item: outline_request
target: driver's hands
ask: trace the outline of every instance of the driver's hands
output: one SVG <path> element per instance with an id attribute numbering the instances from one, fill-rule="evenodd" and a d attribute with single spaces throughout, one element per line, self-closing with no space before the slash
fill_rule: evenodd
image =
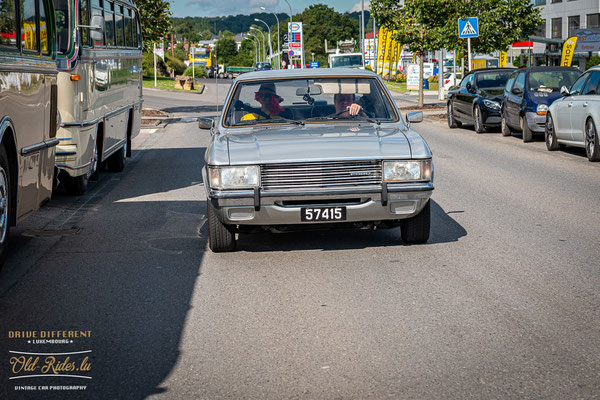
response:
<path id="1" fill-rule="evenodd" d="M 356 116 L 361 111 L 362 107 L 359 105 L 355 103 L 354 103 L 348 107 L 348 111 L 351 116 Z"/>

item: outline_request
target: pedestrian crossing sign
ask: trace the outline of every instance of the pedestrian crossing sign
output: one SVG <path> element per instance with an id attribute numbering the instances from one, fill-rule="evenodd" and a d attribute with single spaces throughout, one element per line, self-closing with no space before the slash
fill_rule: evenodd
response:
<path id="1" fill-rule="evenodd" d="M 458 28 L 459 38 L 464 38 L 479 37 L 478 17 L 471 17 L 466 19 L 458 19 Z"/>

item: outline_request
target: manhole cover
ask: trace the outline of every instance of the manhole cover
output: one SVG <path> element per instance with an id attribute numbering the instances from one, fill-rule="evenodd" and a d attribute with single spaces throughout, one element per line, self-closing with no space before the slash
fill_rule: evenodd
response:
<path id="1" fill-rule="evenodd" d="M 52 230 L 27 230 L 22 233 L 23 236 L 32 237 L 36 237 L 40 238 L 49 237 L 68 236 L 79 232 L 81 230 L 78 228 L 70 228 L 72 229 Z"/>

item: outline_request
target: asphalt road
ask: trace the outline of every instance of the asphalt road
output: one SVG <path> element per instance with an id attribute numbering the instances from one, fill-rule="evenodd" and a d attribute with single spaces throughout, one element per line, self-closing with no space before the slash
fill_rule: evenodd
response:
<path id="1" fill-rule="evenodd" d="M 88 194 L 76 199 L 60 194 L 13 232 L 8 263 L 0 273 L 1 351 L 5 358 L 1 374 L 0 398 L 48 398 L 49 393 L 61 398 L 237 399 L 241 398 L 364 399 L 524 399 L 597 398 L 600 391 L 600 184 L 600 164 L 589 163 L 580 149 L 549 153 L 541 141 L 524 145 L 518 136 L 503 138 L 498 132 L 478 135 L 469 129 L 449 130 L 444 121 L 426 121 L 413 127 L 425 137 L 434 153 L 436 176 L 432 207 L 432 236 L 426 245 L 405 246 L 396 230 L 240 235 L 238 253 L 214 254 L 207 250 L 206 212 L 200 170 L 209 136 L 192 122 L 173 123 L 162 129 L 144 130 L 134 142 L 133 156 L 122 174 L 104 173 Z M 68 378 L 25 378 L 17 383 L 87 385 L 85 392 L 15 392 L 15 381 L 9 381 L 8 351 L 75 351 L 92 349 L 91 380 Z M 7 330 L 70 330 L 91 330 L 91 339 L 77 339 L 70 345 L 37 345 L 6 337 Z M 164 102 L 161 108 L 184 107 L 182 114 L 212 104 L 209 96 L 190 101 L 152 94 L 145 104 Z"/>

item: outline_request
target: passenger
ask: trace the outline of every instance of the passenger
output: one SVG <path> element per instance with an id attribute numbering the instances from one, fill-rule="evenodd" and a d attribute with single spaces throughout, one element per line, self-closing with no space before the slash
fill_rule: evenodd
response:
<path id="1" fill-rule="evenodd" d="M 334 97 L 335 112 L 337 116 L 342 117 L 357 116 L 362 109 L 360 105 L 356 103 L 354 94 L 335 94 Z M 342 111 L 346 110 L 346 112 Z"/>
<path id="2" fill-rule="evenodd" d="M 255 95 L 255 100 L 261 104 L 260 109 L 253 112 L 250 112 L 242 117 L 241 121 L 259 120 L 266 119 L 291 119 L 291 114 L 290 110 L 281 107 L 280 104 L 283 100 L 283 98 L 277 95 L 276 92 L 274 83 L 262 83 Z"/>

